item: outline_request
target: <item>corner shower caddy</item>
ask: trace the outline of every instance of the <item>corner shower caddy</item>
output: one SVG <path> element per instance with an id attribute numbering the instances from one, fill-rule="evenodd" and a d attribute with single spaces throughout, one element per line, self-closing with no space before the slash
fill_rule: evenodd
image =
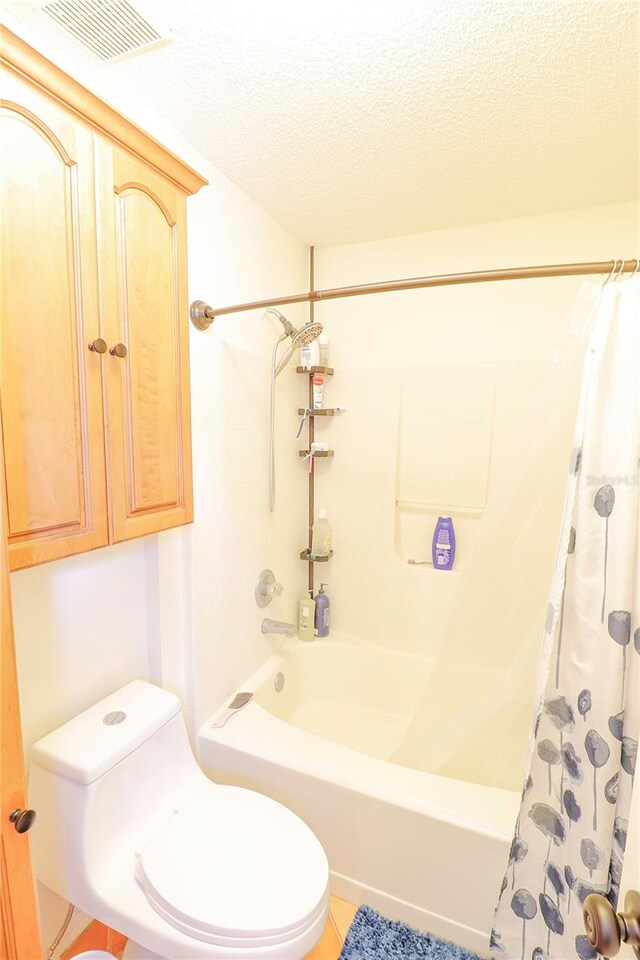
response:
<path id="1" fill-rule="evenodd" d="M 308 376 L 308 408 L 298 408 L 298 414 L 302 416 L 306 413 L 308 418 L 308 440 L 307 449 L 299 451 L 299 457 L 309 457 L 315 437 L 315 417 L 333 417 L 336 413 L 336 408 L 329 408 L 313 409 L 313 375 L 333 376 L 334 370 L 331 366 L 317 365 L 309 367 L 297 366 L 297 373 Z M 332 549 L 327 557 L 311 559 L 312 538 L 315 515 L 315 466 L 313 462 L 316 458 L 334 458 L 334 450 L 328 450 L 315 453 L 313 457 L 309 472 L 309 493 L 308 548 L 300 552 L 300 559 L 308 563 L 308 588 L 313 594 L 314 588 L 314 563 L 327 563 L 333 555 Z"/>

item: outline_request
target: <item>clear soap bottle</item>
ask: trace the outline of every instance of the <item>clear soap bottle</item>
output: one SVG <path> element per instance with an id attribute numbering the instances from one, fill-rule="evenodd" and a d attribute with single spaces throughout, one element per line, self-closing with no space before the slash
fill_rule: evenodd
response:
<path id="1" fill-rule="evenodd" d="M 318 340 L 319 348 L 319 364 L 322 366 L 329 366 L 329 341 L 326 333 L 321 333 Z"/>
<path id="2" fill-rule="evenodd" d="M 318 517 L 313 527 L 312 540 L 311 559 L 315 559 L 328 557 L 331 551 L 332 537 L 332 532 L 331 525 L 327 518 L 327 512 L 326 508 L 320 508 L 318 512 Z"/>

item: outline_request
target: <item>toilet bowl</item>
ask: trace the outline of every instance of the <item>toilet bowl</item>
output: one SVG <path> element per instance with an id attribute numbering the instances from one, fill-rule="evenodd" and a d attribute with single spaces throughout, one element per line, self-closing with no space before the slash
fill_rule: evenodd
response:
<path id="1" fill-rule="evenodd" d="M 213 783 L 201 772 L 190 749 L 178 699 L 145 681 L 133 681 L 33 745 L 28 796 L 39 817 L 32 835 L 36 875 L 41 882 L 94 917 L 129 937 L 124 960 L 261 960 L 298 960 L 310 951 L 322 934 L 328 914 L 328 865 L 323 848 L 308 826 L 286 807 L 261 794 L 243 788 Z"/>

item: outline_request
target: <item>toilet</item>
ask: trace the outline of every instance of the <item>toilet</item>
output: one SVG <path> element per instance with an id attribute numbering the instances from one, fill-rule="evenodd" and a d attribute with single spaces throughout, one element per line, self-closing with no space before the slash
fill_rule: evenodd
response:
<path id="1" fill-rule="evenodd" d="M 179 701 L 174 695 L 137 679 L 38 741 L 33 747 L 29 781 L 29 799 L 38 816 L 31 837 L 37 880 L 93 917 L 129 937 L 123 960 L 254 960 L 298 960 L 306 955 L 320 938 L 328 915 L 328 862 L 320 842 L 302 820 L 284 806 L 257 792 L 211 782 L 201 771 L 190 748 Z"/>

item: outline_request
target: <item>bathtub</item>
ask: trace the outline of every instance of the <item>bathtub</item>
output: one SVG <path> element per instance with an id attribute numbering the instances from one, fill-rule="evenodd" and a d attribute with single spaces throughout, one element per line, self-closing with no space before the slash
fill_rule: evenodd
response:
<path id="1" fill-rule="evenodd" d="M 323 843 L 330 863 L 332 893 L 356 903 L 367 903 L 387 916 L 402 920 L 487 957 L 489 934 L 519 804 L 518 793 L 417 771 L 389 761 L 405 734 L 432 664 L 427 658 L 336 640 L 304 643 L 294 639 L 283 644 L 282 655 L 273 656 L 241 689 L 255 691 L 255 699 L 219 729 L 212 727 L 213 715 L 198 732 L 198 749 L 203 768 L 212 779 L 253 788 L 283 802 L 303 818 Z M 274 682 L 280 673 L 285 683 L 279 693 Z"/>

